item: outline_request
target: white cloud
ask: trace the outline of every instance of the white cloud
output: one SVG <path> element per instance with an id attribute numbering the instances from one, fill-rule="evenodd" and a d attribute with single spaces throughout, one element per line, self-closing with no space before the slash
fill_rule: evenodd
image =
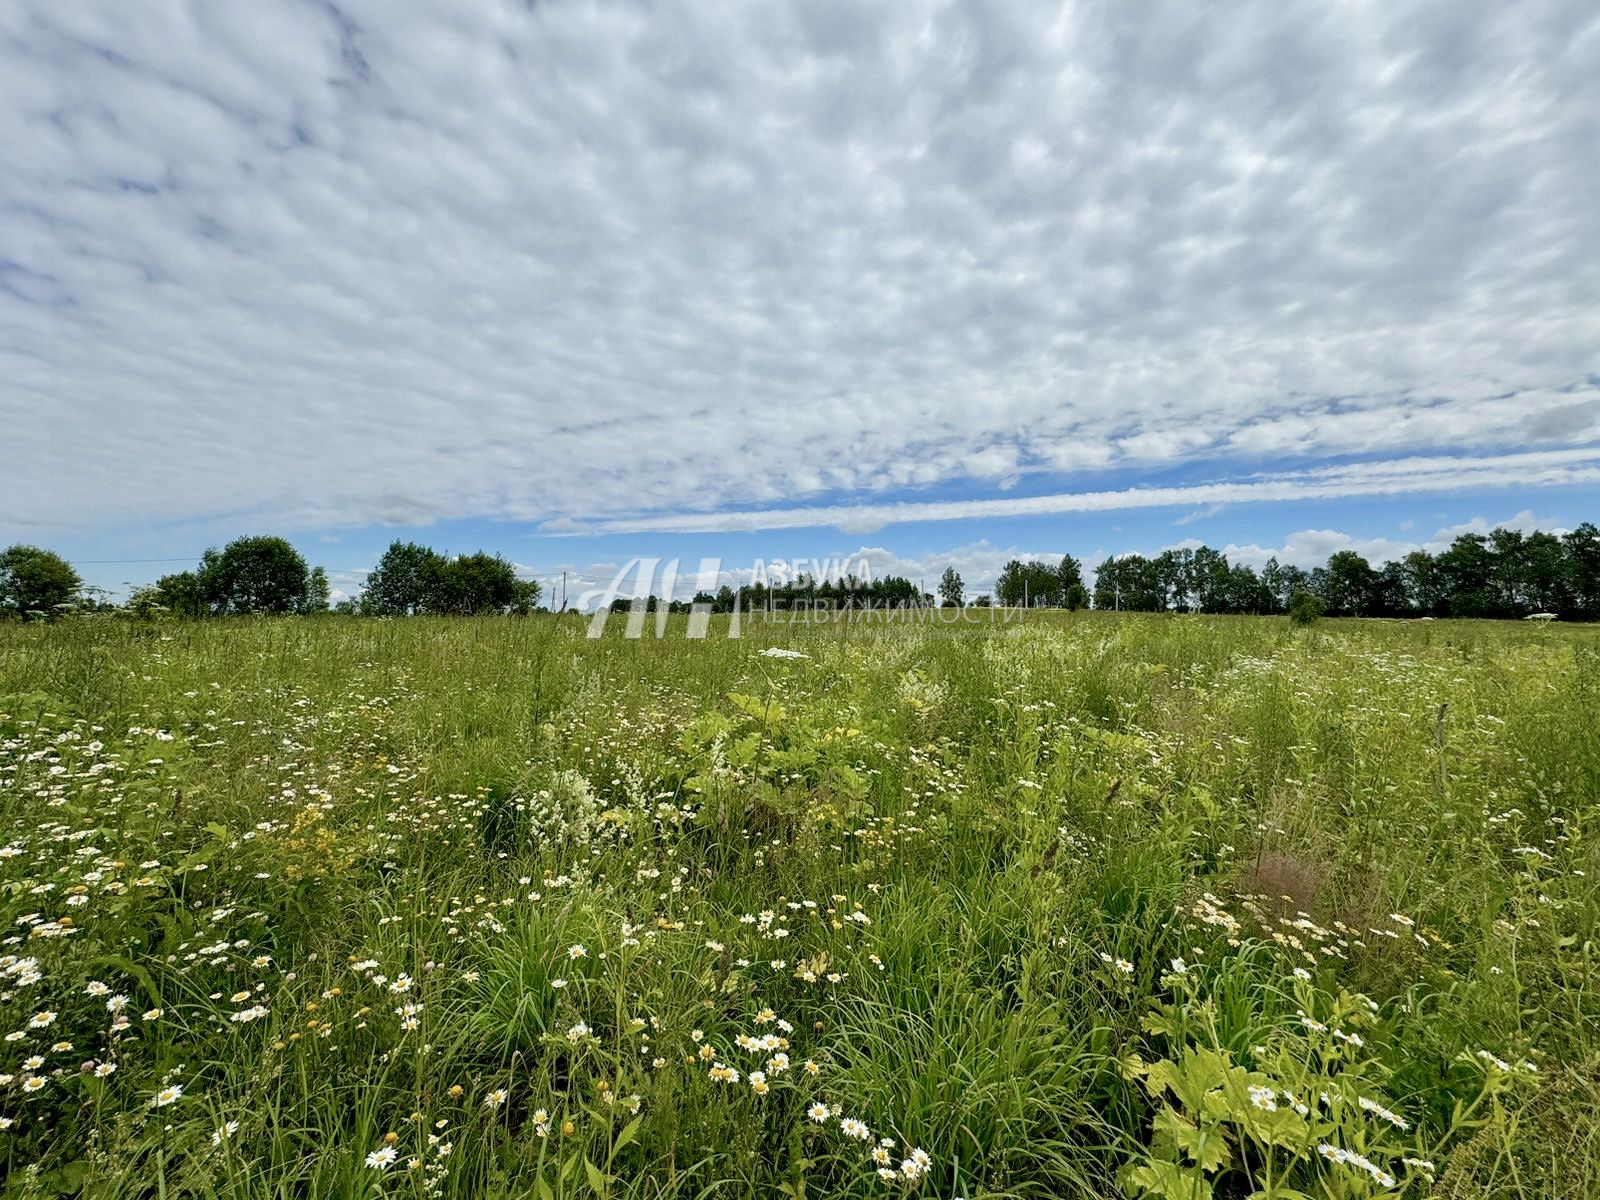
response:
<path id="1" fill-rule="evenodd" d="M 864 533 L 902 517 L 859 500 L 955 481 L 982 493 L 1048 473 L 1206 463 L 1222 479 L 1269 464 L 1430 451 L 1449 463 L 1512 449 L 1590 445 L 1600 438 L 1599 319 L 1590 276 L 1600 243 L 1589 194 L 1600 171 L 1591 89 L 1600 65 L 1600 11 L 1577 1 L 1516 5 L 1264 0 L 1232 6 L 858 3 L 699 7 L 352 0 L 300 5 L 12 1 L 0 13 L 0 414 L 8 439 L 0 522 L 21 529 L 101 529 L 195 518 L 307 528 L 476 517 L 643 527 L 663 514 L 813 503 L 824 522 Z M 1570 462 L 1526 482 L 1593 480 Z M 1222 489 L 1174 500 L 1195 507 L 1243 498 Z"/>
<path id="2" fill-rule="evenodd" d="M 1434 457 L 1372 462 L 1253 476 L 1241 481 L 1158 487 L 1134 487 L 1110 491 L 1057 493 L 1037 496 L 723 511 L 605 519 L 589 523 L 587 531 L 676 533 L 769 530 L 831 526 L 846 532 L 874 531 L 888 525 L 913 522 L 1118 511 L 1197 504 L 1212 505 L 1454 492 L 1500 488 L 1600 484 L 1600 447 L 1473 458 Z M 545 526 L 546 533 L 565 531 L 561 525 Z"/>

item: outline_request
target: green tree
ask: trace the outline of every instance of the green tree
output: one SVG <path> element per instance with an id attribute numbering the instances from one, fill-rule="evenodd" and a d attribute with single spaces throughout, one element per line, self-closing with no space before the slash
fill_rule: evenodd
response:
<path id="1" fill-rule="evenodd" d="M 1325 569 L 1324 582 L 1319 590 L 1328 607 L 1329 612 L 1337 616 L 1355 616 L 1368 615 L 1378 575 L 1363 556 L 1351 550 L 1340 550 L 1331 556 Z"/>
<path id="2" fill-rule="evenodd" d="M 220 552 L 208 550 L 203 557 L 199 577 L 202 597 L 210 611 L 217 614 L 287 613 L 304 611 L 310 590 L 310 573 L 304 558 L 283 538 L 267 536 L 239 537 Z"/>
<path id="3" fill-rule="evenodd" d="M 1126 611 L 1163 611 L 1167 605 L 1166 583 L 1160 562 L 1137 554 L 1129 554 L 1120 558 L 1110 557 L 1103 561 L 1096 573 L 1094 603 L 1096 608 Z"/>
<path id="4" fill-rule="evenodd" d="M 436 611 L 467 615 L 498 613 L 527 613 L 536 605 L 541 590 L 538 582 L 518 580 L 512 565 L 500 556 L 481 551 L 445 561 L 442 570 Z"/>
<path id="5" fill-rule="evenodd" d="M 963 579 L 952 564 L 945 568 L 938 586 L 938 592 L 943 606 L 958 607 L 962 605 L 964 593 Z"/>
<path id="6" fill-rule="evenodd" d="M 1023 605 L 1025 594 L 1025 584 L 1024 565 L 1019 559 L 1012 559 L 1006 563 L 997 577 L 995 593 L 999 604 L 1008 607 L 1017 607 Z"/>
<path id="7" fill-rule="evenodd" d="M 192 570 L 160 576 L 154 584 L 135 589 L 129 599 L 129 609 L 142 617 L 163 614 L 184 617 L 198 617 L 204 615 L 205 608 L 199 576 Z"/>
<path id="8" fill-rule="evenodd" d="M 442 611 L 444 578 L 446 559 L 436 551 L 420 544 L 395 540 L 390 544 L 367 579 L 362 593 L 361 606 L 364 611 L 377 615 L 402 615 Z"/>
<path id="9" fill-rule="evenodd" d="M 1088 607 L 1090 600 L 1089 593 L 1084 582 L 1081 562 L 1074 555 L 1066 554 L 1061 559 L 1055 571 L 1059 604 L 1070 610 L 1076 610 Z"/>
<path id="10" fill-rule="evenodd" d="M 1275 555 L 1265 562 L 1260 575 L 1260 581 L 1268 606 L 1262 611 L 1273 612 L 1281 612 L 1286 609 L 1287 601 L 1293 590 L 1290 586 L 1287 570 L 1278 560 Z"/>
<path id="11" fill-rule="evenodd" d="M 301 611 L 307 614 L 323 613 L 329 611 L 330 601 L 330 585 L 324 568 L 320 565 L 311 569 L 305 600 Z"/>
<path id="12" fill-rule="evenodd" d="M 1459 617 L 1490 617 L 1506 615 L 1495 579 L 1495 563 L 1488 539 L 1482 534 L 1469 533 L 1458 536 L 1447 550 L 1440 554 L 1435 561 L 1439 572 L 1448 615 Z"/>
<path id="13" fill-rule="evenodd" d="M 1594 620 L 1600 619 L 1600 528 L 1590 522 L 1584 522 L 1562 537 L 1563 553 L 1563 585 L 1568 607 L 1565 615 L 1572 618 Z"/>
<path id="14" fill-rule="evenodd" d="M 66 560 L 51 551 L 30 545 L 15 544 L 0 553 L 0 614 L 15 614 L 26 620 L 51 618 L 59 615 L 73 604 L 82 588 L 81 578 Z"/>

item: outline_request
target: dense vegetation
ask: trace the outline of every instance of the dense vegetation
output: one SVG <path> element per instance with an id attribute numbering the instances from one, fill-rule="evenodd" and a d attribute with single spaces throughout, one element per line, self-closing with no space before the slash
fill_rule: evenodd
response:
<path id="1" fill-rule="evenodd" d="M 1300 591 L 1316 597 L 1330 614 L 1338 616 L 1511 618 L 1544 612 L 1568 620 L 1600 620 L 1600 529 L 1587 521 L 1565 535 L 1497 529 L 1488 534 L 1462 533 L 1438 556 L 1421 549 L 1376 568 L 1354 550 L 1336 551 L 1325 565 L 1308 571 L 1270 559 L 1259 574 L 1246 564 L 1230 564 L 1224 554 L 1208 547 L 1166 551 L 1152 558 L 1134 554 L 1106 559 L 1098 568 L 1093 599 L 1096 608 L 1155 612 L 1282 613 Z"/>
<path id="2" fill-rule="evenodd" d="M 1600 528 L 1587 522 L 1564 534 L 1510 530 L 1462 534 L 1438 556 L 1421 549 L 1376 568 L 1355 551 L 1340 551 L 1311 571 L 1270 558 L 1260 572 L 1207 546 L 1107 558 L 1097 568 L 1091 593 L 1078 558 L 1066 554 L 1058 562 L 1012 559 L 999 572 L 993 593 L 968 598 L 963 578 L 952 565 L 943 572 L 935 596 L 902 576 L 818 578 L 809 574 L 698 593 L 690 600 L 649 595 L 646 607 L 687 613 L 694 603 L 719 614 L 740 610 L 871 609 L 961 605 L 1110 610 L 1144 612 L 1271 614 L 1315 610 L 1337 616 L 1513 618 L 1540 613 L 1566 620 L 1600 620 Z M 283 538 L 249 537 L 206 552 L 198 569 L 169 575 L 133 593 L 125 607 L 132 613 L 204 616 L 250 613 L 315 613 L 328 608 L 329 587 L 322 567 L 311 568 Z M 337 605 L 343 613 L 375 616 L 521 614 L 534 610 L 542 594 L 539 582 L 519 578 L 512 563 L 483 551 L 451 557 L 419 544 L 395 540 L 369 574 L 361 594 Z M 85 601 L 78 576 L 69 564 L 47 550 L 18 544 L 0 554 L 0 616 L 49 617 L 78 608 L 117 608 L 102 600 Z M 628 608 L 633 597 L 618 595 L 611 607 Z"/>
<path id="3" fill-rule="evenodd" d="M 1600 788 L 1600 636 L 1590 627 L 1267 620 L 1186 616 L 996 614 L 993 623 L 892 625 L 745 620 L 743 640 L 586 640 L 581 620 L 253 618 L 188 622 L 85 618 L 0 627 L 0 1148 L 5 1196 L 865 1196 L 1572 1197 L 1600 1194 L 1600 982 L 1595 814 Z"/>

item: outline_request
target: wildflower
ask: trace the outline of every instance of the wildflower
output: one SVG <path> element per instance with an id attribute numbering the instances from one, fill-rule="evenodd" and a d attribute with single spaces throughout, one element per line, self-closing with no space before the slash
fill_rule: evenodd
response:
<path id="1" fill-rule="evenodd" d="M 54 1023 L 58 1015 L 55 1011 L 42 1011 L 35 1014 L 28 1022 L 28 1028 L 35 1029 L 43 1029 Z"/>
<path id="2" fill-rule="evenodd" d="M 107 1078 L 117 1070 L 117 1064 L 113 1062 L 105 1062 L 97 1065 L 94 1069 L 95 1076 L 102 1079 Z"/>
<path id="3" fill-rule="evenodd" d="M 211 1134 L 211 1141 L 213 1146 L 219 1146 L 224 1140 L 231 1139 L 237 1132 L 240 1126 L 238 1121 L 230 1120 Z"/>
<path id="4" fill-rule="evenodd" d="M 29 1076 L 23 1080 L 22 1088 L 26 1093 L 34 1093 L 42 1089 L 45 1085 L 45 1080 L 36 1076 Z"/>
<path id="5" fill-rule="evenodd" d="M 758 1070 L 749 1073 L 748 1079 L 753 1092 L 759 1096 L 766 1095 L 769 1090 L 769 1086 L 765 1073 Z"/>
<path id="6" fill-rule="evenodd" d="M 505 1102 L 508 1097 L 508 1092 L 504 1089 L 495 1089 L 488 1094 L 484 1100 L 484 1106 L 492 1110 L 496 1110 Z"/>
<path id="7" fill-rule="evenodd" d="M 1363 1110 L 1380 1117 L 1402 1131 L 1407 1131 L 1410 1127 L 1406 1120 L 1377 1102 L 1365 1097 L 1358 1097 L 1358 1104 Z"/>
<path id="8" fill-rule="evenodd" d="M 588 953 L 586 947 L 581 944 L 574 944 L 568 948 L 567 955 L 570 960 L 575 960 L 586 957 Z"/>
<path id="9" fill-rule="evenodd" d="M 865 1141 L 870 1139 L 870 1132 L 864 1123 L 854 1118 L 845 1118 L 840 1121 L 840 1130 L 845 1136 Z"/>
<path id="10" fill-rule="evenodd" d="M 1383 1187 L 1388 1188 L 1393 1187 L 1395 1182 L 1394 1177 L 1359 1153 L 1335 1146 L 1325 1142 L 1318 1145 L 1318 1153 L 1331 1161 L 1355 1167 L 1364 1171 Z"/>
<path id="11" fill-rule="evenodd" d="M 817 1101 L 811 1105 L 807 1111 L 808 1117 L 814 1122 L 820 1124 L 825 1123 L 829 1118 L 831 1114 L 830 1110 L 826 1104 Z"/>
<path id="12" fill-rule="evenodd" d="M 1267 1112 L 1273 1112 L 1277 1110 L 1277 1106 L 1275 1094 L 1272 1088 L 1254 1085 L 1250 1085 L 1248 1089 L 1249 1098 L 1253 1106 Z"/>
<path id="13" fill-rule="evenodd" d="M 369 1153 L 365 1159 L 365 1165 L 369 1168 L 386 1170 L 397 1160 L 398 1152 L 394 1147 L 386 1145 Z"/>
<path id="14" fill-rule="evenodd" d="M 1490 1064 L 1500 1071 L 1508 1073 L 1513 1069 L 1510 1064 L 1486 1050 L 1481 1049 L 1475 1053 L 1479 1059 Z"/>
<path id="15" fill-rule="evenodd" d="M 585 1022 L 579 1021 L 570 1027 L 567 1033 L 568 1040 L 574 1043 L 578 1042 L 589 1035 L 590 1029 Z"/>
<path id="16" fill-rule="evenodd" d="M 183 1087 L 178 1084 L 171 1084 L 158 1091 L 152 1100 L 153 1107 L 165 1107 L 174 1103 L 183 1096 Z"/>

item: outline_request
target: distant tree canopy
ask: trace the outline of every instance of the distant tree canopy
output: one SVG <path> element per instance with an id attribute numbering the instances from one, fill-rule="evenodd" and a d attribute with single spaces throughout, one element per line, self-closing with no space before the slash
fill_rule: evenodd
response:
<path id="1" fill-rule="evenodd" d="M 1066 555 L 1054 566 L 1044 562 L 1013 559 L 1006 563 L 996 580 L 995 596 L 1000 605 L 1010 607 L 1061 607 L 1076 609 L 1088 607 L 1090 597 L 1083 581 L 1081 563 L 1074 556 Z"/>
<path id="2" fill-rule="evenodd" d="M 1079 560 L 1068 554 L 1055 563 L 1012 558 L 996 578 L 992 602 L 1006 606 L 1080 608 L 1244 614 L 1283 614 L 1297 595 L 1316 599 L 1315 611 L 1334 616 L 1512 618 L 1547 612 L 1565 620 L 1600 620 L 1600 528 L 1587 521 L 1563 535 L 1496 528 L 1487 534 L 1465 533 L 1436 555 L 1422 549 L 1376 567 L 1356 551 L 1342 549 L 1311 571 L 1270 558 L 1259 571 L 1206 546 L 1109 557 L 1097 567 L 1091 596 Z M 330 581 L 283 538 L 253 535 L 206 551 L 195 569 L 163 576 L 129 597 L 129 612 L 196 617 L 251 613 L 309 614 L 328 610 Z M 512 563 L 483 551 L 451 557 L 419 544 L 395 540 L 381 557 L 358 600 L 341 600 L 340 611 L 376 615 L 526 613 L 537 605 L 542 591 L 538 582 L 518 579 Z M 745 609 L 922 607 L 936 599 L 905 577 L 822 579 L 804 574 L 778 585 L 762 582 L 695 595 L 717 612 Z M 0 552 L 0 617 L 35 618 L 110 608 L 57 553 L 19 543 Z M 965 583 L 952 565 L 938 581 L 938 599 L 949 606 L 964 603 Z M 692 602 L 649 598 L 648 606 L 687 612 Z M 987 593 L 972 602 L 979 607 L 992 603 Z M 1304 599 L 1297 611 L 1312 611 Z"/>
<path id="3" fill-rule="evenodd" d="M 938 586 L 938 591 L 942 605 L 956 607 L 961 606 L 964 598 L 964 586 L 962 578 L 954 566 L 950 565 L 945 568 Z"/>
<path id="4" fill-rule="evenodd" d="M 163 576 L 152 585 L 135 591 L 129 602 L 130 609 L 147 614 L 159 611 L 187 617 L 260 614 L 305 614 L 327 610 L 329 589 L 323 568 L 310 569 L 301 554 L 285 539 L 272 536 L 246 536 L 228 543 L 222 550 L 207 549 L 196 569 Z"/>
<path id="5" fill-rule="evenodd" d="M 28 545 L 16 544 L 0 552 L 0 616 L 17 616 L 24 620 L 48 619 L 60 615 L 74 605 L 82 590 L 82 581 L 71 565 L 52 551 Z"/>
<path id="6" fill-rule="evenodd" d="M 358 606 L 359 611 L 376 615 L 526 613 L 536 605 L 542 589 L 537 581 L 518 580 L 513 566 L 502 557 L 481 552 L 451 558 L 420 544 L 396 540 L 389 546 L 368 578 Z"/>
<path id="7" fill-rule="evenodd" d="M 1421 550 L 1376 568 L 1356 551 L 1341 550 L 1310 572 L 1269 559 L 1259 573 L 1246 564 L 1230 564 L 1223 554 L 1208 547 L 1164 551 L 1153 558 L 1134 554 L 1106 559 L 1097 570 L 1093 600 L 1097 609 L 1230 613 L 1284 613 L 1297 593 L 1314 596 L 1329 616 L 1514 618 L 1545 611 L 1567 620 L 1600 620 L 1600 529 L 1588 521 L 1565 535 L 1497 529 L 1488 534 L 1464 533 L 1437 556 Z"/>
<path id="8" fill-rule="evenodd" d="M 808 573 L 802 573 L 794 579 L 783 583 L 754 582 L 737 589 L 724 584 L 710 600 L 713 612 L 731 612 L 737 603 L 742 610 L 839 609 L 875 609 L 922 606 L 932 603 L 932 597 L 922 591 L 910 580 L 893 574 L 879 579 L 863 579 L 852 574 L 840 578 L 819 580 Z M 620 597 L 612 608 L 626 608 L 632 601 Z"/>

